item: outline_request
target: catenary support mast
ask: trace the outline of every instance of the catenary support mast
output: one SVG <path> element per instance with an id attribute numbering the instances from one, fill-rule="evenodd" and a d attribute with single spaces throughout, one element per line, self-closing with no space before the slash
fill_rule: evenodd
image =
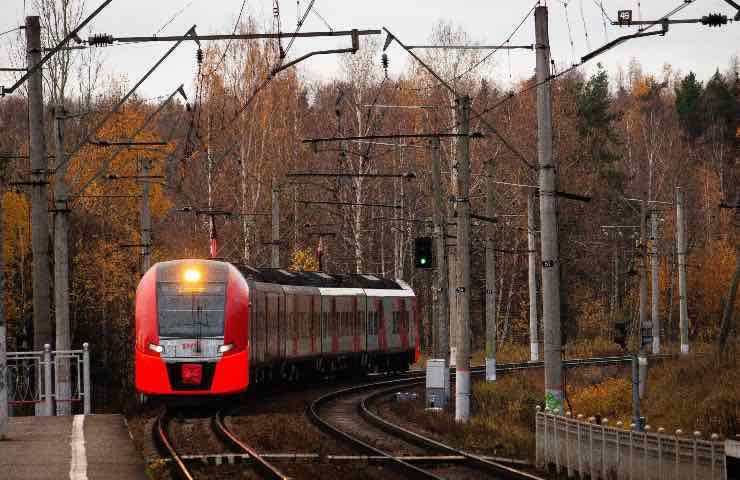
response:
<path id="1" fill-rule="evenodd" d="M 456 202 L 458 206 L 457 231 L 458 266 L 457 271 L 458 322 L 456 364 L 456 390 L 455 417 L 456 421 L 465 423 L 469 420 L 471 387 L 470 378 L 470 351 L 471 347 L 470 322 L 470 232 L 471 224 L 469 195 L 470 191 L 469 127 L 470 109 L 470 98 L 466 96 L 456 98 L 456 115 L 459 131 L 463 136 L 458 138 L 457 147 L 458 196 Z"/>
<path id="2" fill-rule="evenodd" d="M 539 361 L 538 301 L 536 250 L 536 240 L 535 236 L 536 222 L 534 216 L 534 212 L 535 192 L 530 192 L 527 197 L 527 220 L 528 260 L 529 309 L 530 352 L 530 361 Z"/>
<path id="3" fill-rule="evenodd" d="M 48 168 L 44 120 L 44 110 L 42 76 L 42 69 L 39 68 L 30 75 L 27 86 L 28 90 L 29 131 L 30 133 L 29 150 L 32 178 L 31 213 L 33 267 L 33 310 L 34 350 L 43 350 L 45 344 L 53 344 L 50 316 L 50 270 L 49 245 L 48 192 L 47 188 Z M 28 16 L 26 20 L 27 66 L 30 71 L 41 59 L 41 37 L 40 20 L 38 16 Z"/>
<path id="4" fill-rule="evenodd" d="M 486 278 L 485 307 L 485 322 L 486 341 L 485 345 L 486 361 L 486 381 L 496 381 L 496 353 L 497 349 L 496 340 L 496 278 L 494 242 L 495 232 L 495 226 L 493 222 L 488 222 L 486 228 L 485 258 Z M 487 174 L 486 215 L 490 219 L 495 218 L 495 164 L 492 158 L 486 164 Z"/>
<path id="5" fill-rule="evenodd" d="M 550 52 L 547 7 L 540 6 L 535 9 L 535 22 L 537 61 L 536 67 L 537 95 L 539 184 L 541 227 L 542 286 L 543 306 L 545 380 L 545 407 L 562 415 L 563 411 L 562 363 L 561 354 L 560 281 L 560 269 L 558 235 L 556 187 L 557 185 L 556 170 L 552 154 L 552 119 L 550 69 Z"/>

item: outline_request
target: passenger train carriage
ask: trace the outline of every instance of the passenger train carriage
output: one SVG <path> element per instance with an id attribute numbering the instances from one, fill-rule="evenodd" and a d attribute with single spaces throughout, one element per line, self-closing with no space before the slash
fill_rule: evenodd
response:
<path id="1" fill-rule="evenodd" d="M 135 374 L 137 391 L 148 396 L 173 395 L 187 396 L 236 394 L 245 391 L 250 384 L 271 381 L 289 381 L 305 376 L 346 370 L 363 371 L 406 370 L 418 357 L 419 338 L 415 295 L 408 285 L 399 280 L 393 281 L 370 275 L 331 275 L 319 272 L 290 272 L 279 269 L 258 269 L 212 260 L 176 260 L 155 264 L 142 278 L 136 292 L 136 321 Z"/>

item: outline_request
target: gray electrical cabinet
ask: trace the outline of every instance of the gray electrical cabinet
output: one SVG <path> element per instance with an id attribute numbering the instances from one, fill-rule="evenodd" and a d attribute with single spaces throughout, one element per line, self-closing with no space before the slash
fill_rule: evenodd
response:
<path id="1" fill-rule="evenodd" d="M 426 374 L 426 408 L 438 408 L 445 409 L 450 395 L 449 389 L 449 368 L 444 359 L 430 359 L 427 361 Z"/>

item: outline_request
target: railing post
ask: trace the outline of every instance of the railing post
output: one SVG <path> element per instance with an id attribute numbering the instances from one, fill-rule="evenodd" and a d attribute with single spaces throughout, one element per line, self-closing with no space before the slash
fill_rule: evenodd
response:
<path id="1" fill-rule="evenodd" d="M 573 478 L 573 473 L 572 464 L 570 456 L 570 440 L 569 433 L 572 415 L 570 411 L 566 412 L 565 423 L 565 461 L 567 474 L 568 478 Z"/>
<path id="2" fill-rule="evenodd" d="M 576 423 L 577 427 L 577 436 L 578 446 L 577 453 L 578 459 L 577 457 L 578 464 L 579 478 L 583 478 L 584 476 L 582 457 L 582 450 L 581 441 L 582 437 L 581 432 L 581 423 L 583 416 L 582 414 L 578 414 Z"/>
<path id="3" fill-rule="evenodd" d="M 588 420 L 589 430 L 589 474 L 591 479 L 595 479 L 594 470 L 594 466 L 593 443 L 593 425 L 594 417 L 590 417 Z"/>
<path id="4" fill-rule="evenodd" d="M 51 350 L 50 344 L 45 344 L 44 347 L 43 359 L 44 367 L 44 395 L 45 412 L 44 416 L 53 416 L 53 410 L 52 375 L 53 366 Z"/>
<path id="5" fill-rule="evenodd" d="M 536 407 L 535 436 L 536 445 L 535 458 L 535 463 L 538 468 L 541 467 L 541 458 L 542 440 L 540 434 L 540 412 L 541 408 L 538 404 Z"/>
<path id="6" fill-rule="evenodd" d="M 634 476 L 634 450 L 633 446 L 634 442 L 634 429 L 636 425 L 635 423 L 630 424 L 629 443 L 630 458 L 629 463 L 629 476 L 630 480 L 633 480 Z"/>
<path id="7" fill-rule="evenodd" d="M 675 432 L 675 470 L 674 474 L 676 479 L 678 479 L 680 474 L 679 466 L 680 462 L 680 444 L 679 437 L 683 432 L 678 428 Z"/>
<path id="8" fill-rule="evenodd" d="M 711 440 L 710 446 L 711 464 L 711 480 L 715 480 L 715 443 L 718 439 L 720 437 L 716 434 L 713 434 L 710 436 Z"/>
<path id="9" fill-rule="evenodd" d="M 657 431 L 658 435 L 657 435 L 658 461 L 658 479 L 662 479 L 663 462 L 662 441 L 662 436 L 664 432 L 664 427 L 659 427 Z"/>
<path id="10" fill-rule="evenodd" d="M 90 370 L 90 366 L 89 343 L 85 342 L 83 345 L 83 370 L 84 404 L 84 408 L 83 413 L 87 415 L 91 414 L 91 393 Z"/>
<path id="11" fill-rule="evenodd" d="M 694 438 L 693 449 L 693 480 L 697 480 L 697 471 L 698 453 L 697 451 L 698 445 L 697 445 L 699 437 L 701 436 L 701 432 L 695 430 L 693 433 Z"/>
<path id="12" fill-rule="evenodd" d="M 621 421 L 616 422 L 616 428 L 615 432 L 616 438 L 616 449 L 615 462 L 614 464 L 617 471 L 617 478 L 620 478 L 619 471 L 620 473 L 621 457 L 621 432 L 623 425 Z"/>
<path id="13" fill-rule="evenodd" d="M 557 409 L 553 414 L 553 432 L 555 459 L 556 467 L 556 471 L 558 475 L 561 473 L 560 450 L 560 443 L 558 437 L 559 436 L 558 429 L 558 422 L 559 412 Z"/>
<path id="14" fill-rule="evenodd" d="M 601 460 L 602 470 L 602 478 L 607 479 L 606 456 L 606 430 L 604 424 L 605 420 L 602 420 L 601 428 L 602 438 Z"/>
<path id="15" fill-rule="evenodd" d="M 648 480 L 648 440 L 650 427 L 646 425 L 645 430 L 643 433 L 643 447 L 644 451 L 643 458 L 643 478 Z"/>

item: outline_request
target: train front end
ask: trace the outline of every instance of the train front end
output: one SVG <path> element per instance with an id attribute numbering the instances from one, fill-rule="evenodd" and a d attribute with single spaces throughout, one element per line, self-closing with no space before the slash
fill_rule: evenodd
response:
<path id="1" fill-rule="evenodd" d="M 142 278 L 136 292 L 136 313 L 135 382 L 137 391 L 148 396 L 214 396 L 234 394 L 244 391 L 248 384 L 248 323 L 249 293 L 247 284 L 242 275 L 229 263 L 206 260 L 176 260 L 155 264 Z"/>

